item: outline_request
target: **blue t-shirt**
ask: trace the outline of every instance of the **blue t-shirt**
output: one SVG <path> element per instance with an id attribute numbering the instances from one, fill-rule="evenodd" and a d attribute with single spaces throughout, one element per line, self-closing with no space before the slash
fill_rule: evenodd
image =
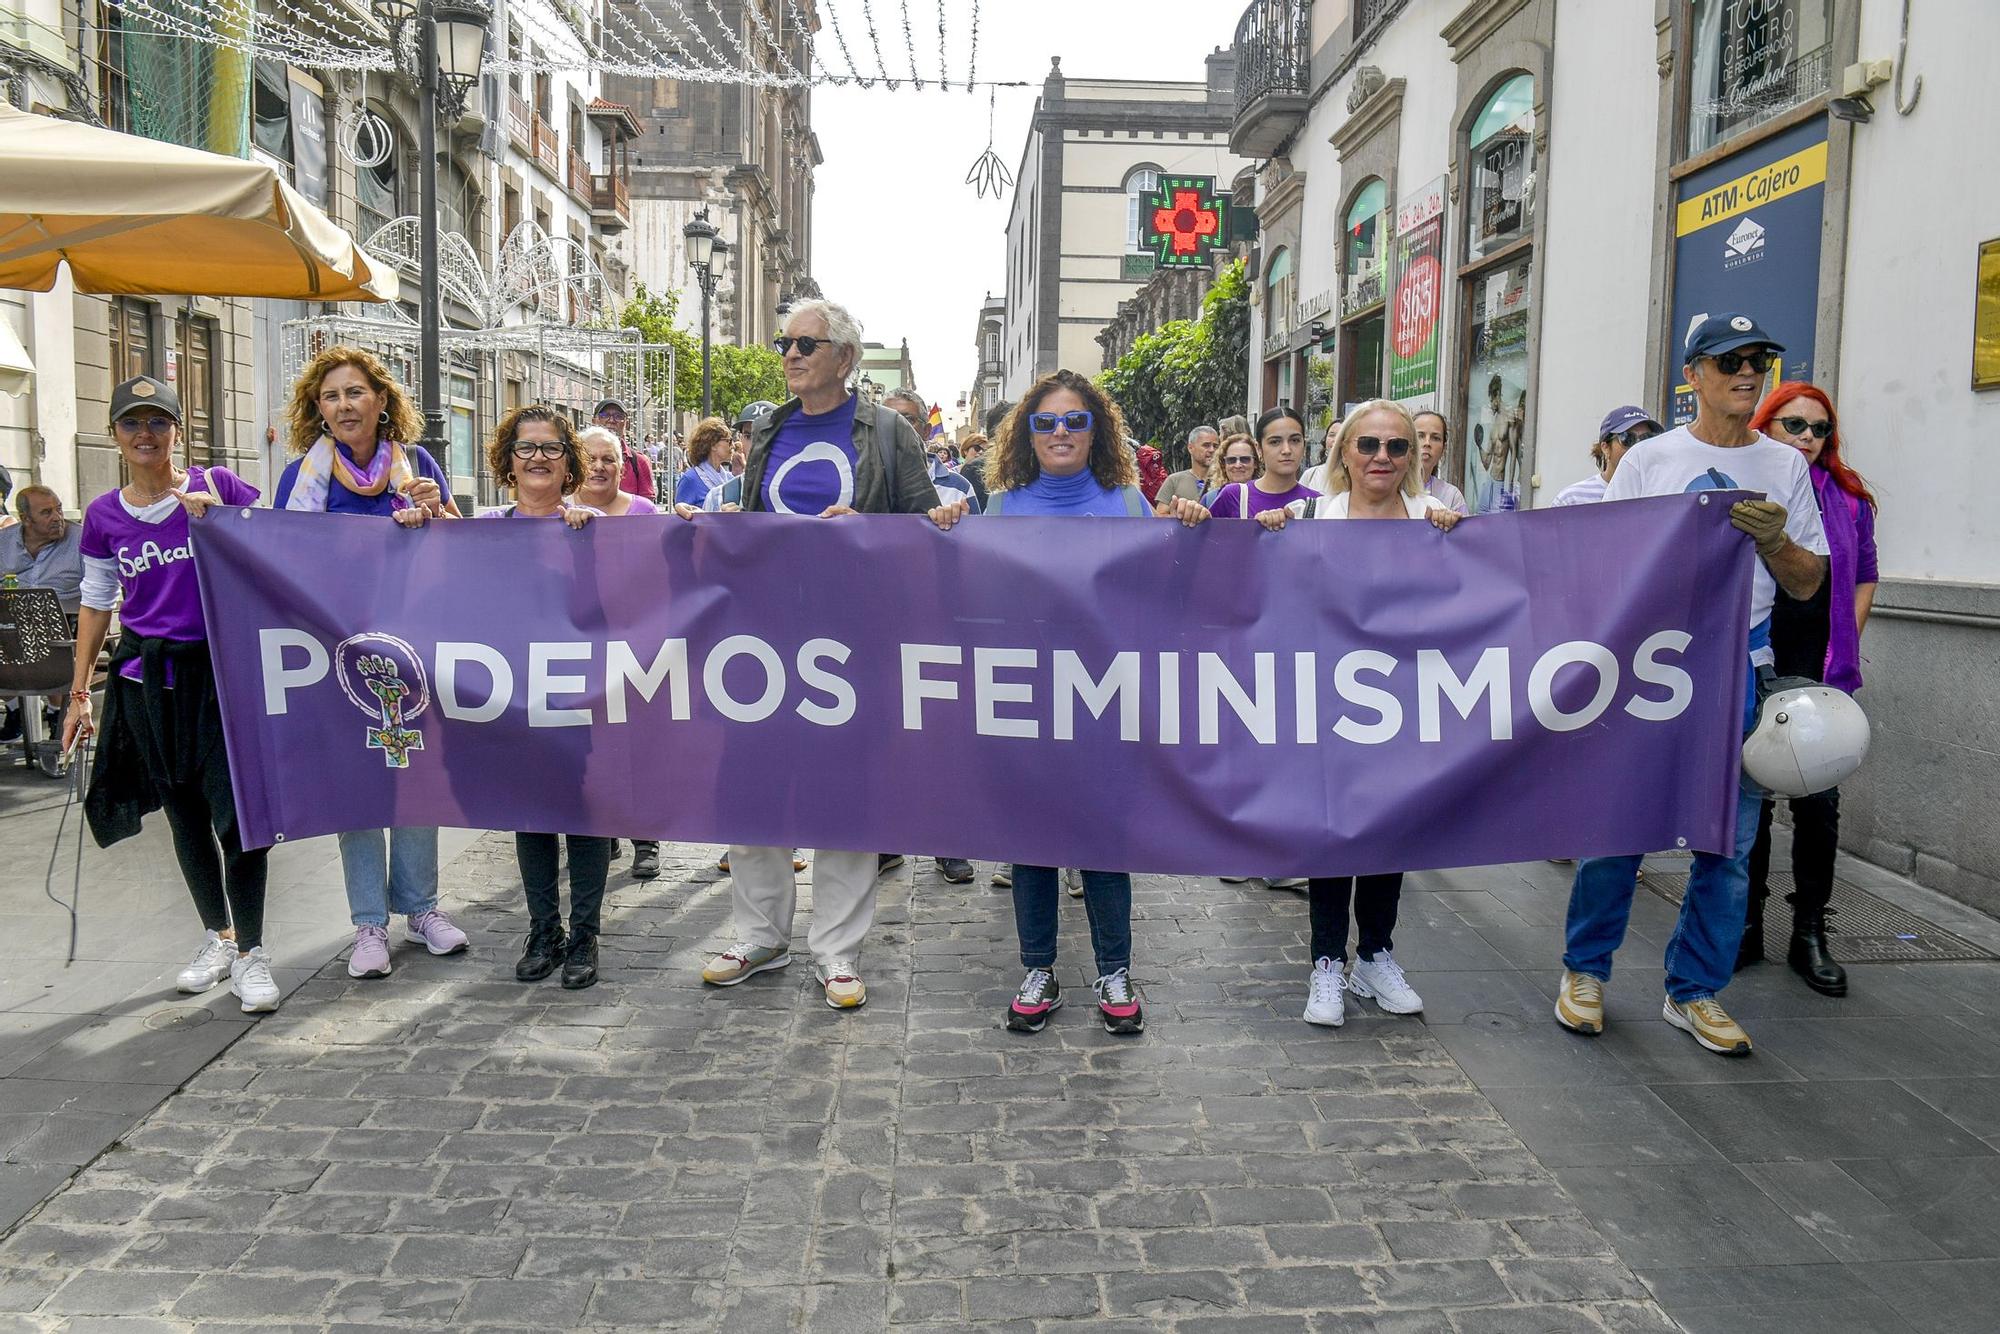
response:
<path id="1" fill-rule="evenodd" d="M 393 513 L 393 496 L 388 486 L 377 496 L 356 495 L 335 478 L 328 487 L 327 512 L 360 514 L 386 517 Z M 405 445 L 405 453 L 414 472 L 436 483 L 444 497 L 450 498 L 451 490 L 447 476 L 427 449 L 419 445 Z M 273 507 L 284 510 L 294 488 L 300 468 L 304 460 L 302 455 L 286 467 L 276 488 Z M 351 467 L 354 461 L 346 445 L 336 442 L 336 447 Z"/>
<path id="2" fill-rule="evenodd" d="M 832 506 L 853 504 L 857 453 L 852 439 L 856 401 L 851 395 L 840 407 L 821 416 L 796 411 L 776 430 L 761 480 L 763 508 L 773 512 L 816 516 Z"/>
<path id="3" fill-rule="evenodd" d="M 700 507 L 714 489 L 728 481 L 731 475 L 725 469 L 705 464 L 692 467 L 682 472 L 676 487 L 675 502 Z"/>

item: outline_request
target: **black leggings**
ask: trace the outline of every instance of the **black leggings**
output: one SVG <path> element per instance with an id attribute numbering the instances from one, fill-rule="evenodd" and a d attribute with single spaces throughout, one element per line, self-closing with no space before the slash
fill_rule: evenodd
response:
<path id="1" fill-rule="evenodd" d="M 1402 872 L 1358 877 L 1312 878 L 1309 882 L 1309 911 L 1312 958 L 1345 962 L 1351 898 L 1353 915 L 1358 928 L 1357 957 L 1367 961 L 1392 948 L 1392 934 L 1398 915 Z"/>
<path id="2" fill-rule="evenodd" d="M 597 934 L 612 851 L 616 840 L 607 837 L 537 833 L 516 833 L 517 857 L 531 920 L 543 926 L 561 921 L 559 877 L 562 839 L 567 842 L 571 896 L 570 926 L 573 933 Z"/>
<path id="3" fill-rule="evenodd" d="M 1839 793 L 1837 789 L 1789 801 L 1793 818 L 1792 871 L 1795 889 L 1792 899 L 1796 913 L 1823 913 L 1830 899 L 1839 834 Z M 1749 861 L 1749 894 L 1754 906 L 1768 896 L 1768 879 L 1772 848 L 1771 834 L 1776 802 L 1768 798 L 1762 802 L 1758 834 Z"/>
<path id="4" fill-rule="evenodd" d="M 219 838 L 214 829 L 214 814 L 200 790 L 190 787 L 161 790 L 162 810 L 169 824 L 180 869 L 205 928 L 219 932 L 234 926 L 237 949 L 245 954 L 262 943 L 268 864 L 268 848 L 244 850 L 234 829 Z"/>

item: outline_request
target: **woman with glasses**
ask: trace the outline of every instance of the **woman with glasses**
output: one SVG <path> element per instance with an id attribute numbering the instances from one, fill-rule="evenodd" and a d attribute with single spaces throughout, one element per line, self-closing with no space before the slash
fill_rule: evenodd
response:
<path id="1" fill-rule="evenodd" d="M 675 506 L 687 505 L 699 510 L 711 491 L 730 481 L 732 474 L 728 466 L 732 444 L 732 434 L 727 423 L 717 416 L 701 419 L 689 434 L 686 447 L 689 466 L 682 472 L 675 491 Z"/>
<path id="2" fill-rule="evenodd" d="M 515 971 L 517 980 L 536 983 L 562 968 L 561 986 L 571 990 L 588 988 L 598 981 L 600 916 L 615 839 L 593 835 L 515 832 L 516 850 L 530 921 L 528 937 Z M 566 498 L 586 472 L 582 451 L 567 419 L 553 407 L 528 404 L 509 413 L 495 427 L 486 458 L 497 484 L 514 488 L 514 504 L 480 513 L 480 519 L 557 517 L 575 531 L 603 514 L 595 508 Z M 571 901 L 567 934 L 560 911 L 560 869 L 566 849 Z"/>
<path id="3" fill-rule="evenodd" d="M 1750 427 L 1799 450 L 1806 458 L 1830 555 L 1828 576 L 1811 599 L 1795 599 L 1779 589 L 1772 608 L 1771 641 L 1777 675 L 1810 677 L 1853 694 L 1861 688 L 1859 640 L 1870 613 L 1878 579 L 1875 500 L 1863 479 L 1844 461 L 1834 404 L 1826 392 L 1805 381 L 1786 381 L 1768 395 L 1750 420 Z M 1793 924 L 1787 964 L 1815 991 L 1837 997 L 1847 994 L 1846 970 L 1828 954 L 1825 926 L 1838 844 L 1839 795 L 1836 789 L 1789 801 L 1793 819 Z M 1750 855 L 1748 916 L 1736 968 L 1760 961 L 1764 951 L 1764 909 L 1767 896 L 1774 800 L 1767 796 L 1762 803 L 1757 838 Z"/>
<path id="4" fill-rule="evenodd" d="M 1602 420 L 1598 440 L 1591 448 L 1591 457 L 1598 469 L 1596 473 L 1563 489 L 1553 503 L 1560 507 L 1601 502 L 1619 465 L 1631 448 L 1662 433 L 1664 428 L 1642 409 L 1636 406 L 1628 405 L 1612 409 Z"/>
<path id="5" fill-rule="evenodd" d="M 1338 1027 L 1345 1021 L 1345 992 L 1374 999 L 1384 1011 L 1395 1014 L 1420 1013 L 1423 1003 L 1393 956 L 1393 933 L 1398 917 L 1402 872 L 1360 876 L 1312 877 L 1308 884 L 1312 966 L 1304 1017 L 1308 1023 Z M 1423 488 L 1415 441 L 1416 425 L 1403 407 L 1386 399 L 1361 404 L 1343 423 L 1327 478 L 1331 495 L 1303 500 L 1257 516 L 1267 529 L 1280 530 L 1296 519 L 1419 519 L 1448 532 L 1461 518 Z M 1359 931 L 1352 976 L 1344 975 L 1350 912 Z"/>
<path id="6" fill-rule="evenodd" d="M 376 355 L 359 347 L 334 346 L 313 357 L 294 383 L 287 412 L 289 443 L 298 456 L 284 471 L 276 488 L 275 505 L 279 509 L 386 517 L 405 527 L 421 526 L 428 518 L 459 518 L 443 468 L 417 440 L 422 426 L 419 412 Z M 405 917 L 407 943 L 423 945 L 432 955 L 452 955 L 467 949 L 467 935 L 439 908 L 438 830 L 431 826 L 349 831 L 337 837 L 354 935 L 347 973 L 357 979 L 381 978 L 391 973 L 389 923 L 392 912 Z"/>
<path id="7" fill-rule="evenodd" d="M 1302 417 L 1288 405 L 1271 408 L 1260 416 L 1255 427 L 1256 452 L 1262 466 L 1259 475 L 1253 481 L 1237 482 L 1233 477 L 1212 496 L 1210 507 L 1217 518 L 1252 518 L 1271 510 L 1281 510 L 1292 502 L 1316 497 L 1321 493 L 1300 483 L 1300 474 L 1306 455 L 1306 429 Z M 1241 451 L 1234 446 L 1223 451 L 1225 471 L 1229 466 L 1227 456 Z"/>
<path id="8" fill-rule="evenodd" d="M 987 516 L 1155 517 L 1138 485 L 1134 456 L 1124 445 L 1123 421 L 1116 407 L 1089 378 L 1060 369 L 1040 379 L 1003 423 L 992 458 Z M 1012 892 L 1024 979 L 1005 1013 L 1005 1026 L 1014 1032 L 1040 1032 L 1064 998 L 1053 970 L 1057 959 L 1058 868 L 1017 864 L 1012 868 Z M 1097 972 L 1093 987 L 1103 1027 L 1113 1035 L 1135 1035 L 1144 1030 L 1143 1008 L 1129 975 L 1131 948 L 1131 879 L 1128 873 L 1082 870 L 1081 881 Z M 1198 502 L 1176 496 L 1164 515 L 1192 528 L 1211 516 Z M 970 512 L 962 501 L 933 508 L 931 518 L 946 532 Z"/>
<path id="9" fill-rule="evenodd" d="M 281 999 L 262 940 L 268 849 L 242 847 L 192 548 L 191 526 L 211 505 L 248 506 L 260 493 L 225 468 L 175 464 L 182 429 L 180 403 L 172 385 L 142 375 L 119 384 L 111 394 L 111 426 L 129 482 L 91 502 L 85 513 L 80 544 L 85 566 L 70 705 L 62 736 L 65 750 L 97 731 L 89 687 L 115 610 L 122 630 L 105 689 L 105 714 L 84 807 L 96 842 L 105 847 L 139 832 L 143 816 L 159 809 L 167 818 L 179 867 L 207 934 L 205 941 L 175 981 L 180 992 L 205 993 L 226 977 L 244 1012 L 275 1011 Z"/>

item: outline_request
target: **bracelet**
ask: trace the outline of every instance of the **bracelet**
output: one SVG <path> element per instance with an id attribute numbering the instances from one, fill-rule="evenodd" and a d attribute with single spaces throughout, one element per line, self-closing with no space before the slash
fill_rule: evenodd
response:
<path id="1" fill-rule="evenodd" d="M 78 702 L 89 703 L 92 697 L 91 692 L 87 690 L 73 690 L 69 692 L 69 699 Z"/>

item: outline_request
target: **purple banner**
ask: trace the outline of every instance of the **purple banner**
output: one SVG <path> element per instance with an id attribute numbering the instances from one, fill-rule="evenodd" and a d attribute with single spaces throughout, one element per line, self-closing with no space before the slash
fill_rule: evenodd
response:
<path id="1" fill-rule="evenodd" d="M 973 518 L 946 535 L 919 517 L 660 516 L 600 520 L 578 532 L 552 521 L 457 522 L 404 531 L 381 519 L 254 510 L 218 511 L 196 526 L 195 544 L 245 842 L 254 845 L 357 828 L 412 824 L 912 852 L 1038 864 L 1212 875 L 1350 874 L 1730 844 L 1752 548 L 1727 522 L 1727 492 L 1474 518 L 1447 535 L 1421 522 L 1303 522 L 1273 534 L 1252 523 Z"/>

